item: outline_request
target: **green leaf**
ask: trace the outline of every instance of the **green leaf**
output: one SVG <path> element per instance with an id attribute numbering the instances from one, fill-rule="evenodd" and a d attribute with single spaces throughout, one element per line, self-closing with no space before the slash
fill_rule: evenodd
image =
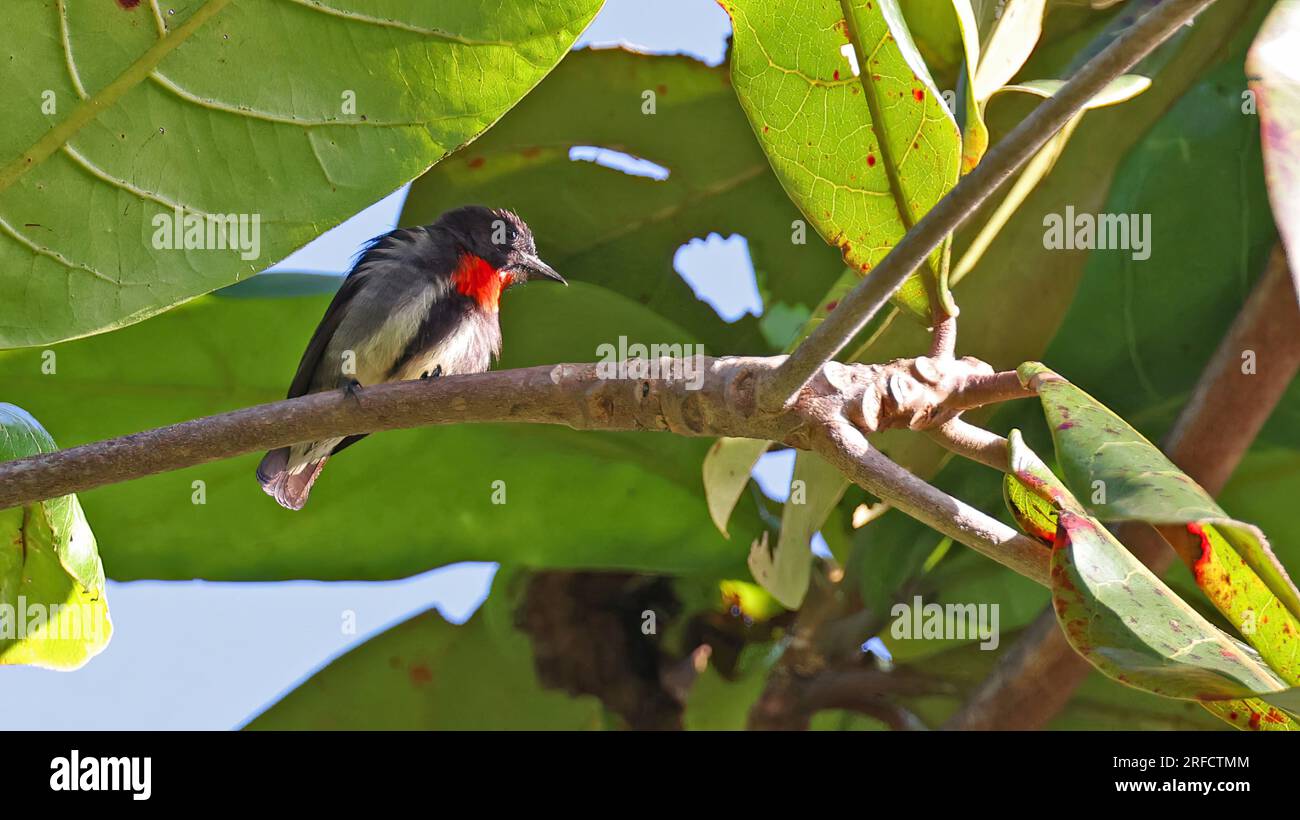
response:
<path id="1" fill-rule="evenodd" d="M 1037 152 L 1025 166 L 1009 190 L 980 228 L 951 272 L 950 284 L 954 286 L 974 268 L 999 232 L 1006 226 L 1031 193 L 1052 170 L 1088 110 L 1124 102 L 1146 90 L 1151 84 L 1150 79 L 1139 75 L 1124 75 L 1111 82 L 1102 93 L 1095 97 Z M 1039 80 L 1012 86 L 1004 86 L 998 91 L 1019 91 L 1044 97 L 1053 95 L 1065 83 L 1053 80 Z"/>
<path id="2" fill-rule="evenodd" d="M 301 514 L 284 511 L 259 490 L 253 474 L 259 453 L 87 491 L 81 498 L 103 544 L 105 562 L 114 578 L 257 580 L 396 578 L 461 560 L 500 561 L 524 565 L 744 574 L 744 550 L 712 529 L 700 490 L 699 466 L 709 441 L 654 433 L 593 433 L 542 425 L 458 425 L 376 434 L 331 461 Z M 0 352 L 0 380 L 73 445 L 280 399 L 330 295 L 286 297 L 208 297 L 121 331 L 59 345 L 55 375 L 44 375 L 39 350 Z M 623 296 L 584 282 L 565 288 L 530 287 L 508 293 L 502 302 L 503 368 L 590 360 L 598 344 L 625 334 L 631 342 L 670 342 L 689 338 L 684 331 Z M 743 545 L 758 533 L 749 500 L 732 532 Z M 204 481 L 205 504 L 192 503 L 195 481 Z M 503 482 L 506 504 L 493 503 L 495 482 Z"/>
<path id="3" fill-rule="evenodd" d="M 1201 700 L 1232 700 L 1286 689 L 1285 682 L 1252 652 L 1209 623 L 1155 576 L 1096 521 L 1062 509 L 1052 559 L 1052 594 L 1057 617 L 1071 646 L 1099 670 L 1121 682 L 1161 695 Z"/>
<path id="4" fill-rule="evenodd" d="M 1125 159 L 1107 197 L 1074 202 L 1076 213 L 1149 214 L 1154 231 L 1151 258 L 1137 261 L 1130 251 L 1046 252 L 1046 258 L 1075 259 L 1083 276 L 1069 313 L 1043 359 L 1154 440 L 1165 432 L 1191 394 L 1200 375 L 1277 243 L 1263 174 L 1258 120 L 1242 114 L 1243 58 L 1253 30 L 1250 21 L 1263 6 L 1257 3 L 1239 24 L 1241 47 L 1233 47 L 1186 92 Z M 1167 95 L 1162 73 L 1147 92 L 1121 108 L 1089 113 L 1075 141 L 1094 123 L 1109 122 L 1112 131 L 1129 127 L 1129 117 L 1138 116 Z M 1300 415 L 1279 412 L 1261 432 L 1258 444 L 1292 448 L 1300 438 Z M 1035 234 L 1041 242 L 1044 213 L 1064 214 L 1064 202 L 1038 211 Z M 1213 15 L 1242 12 L 1215 4 L 1198 19 L 1197 29 Z M 1283 401 L 1284 406 L 1300 396 L 1298 383 Z M 1061 160 L 1053 177 L 1072 166 L 1067 157 Z M 1167 241 L 1161 236 L 1195 237 L 1197 241 Z"/>
<path id="5" fill-rule="evenodd" d="M 1151 79 L 1141 75 L 1125 74 L 1113 80 L 1084 106 L 1083 111 L 1114 105 L 1127 101 L 1146 91 L 1151 85 Z M 1054 95 L 1066 84 L 1064 80 L 1035 80 L 1000 87 L 997 92 L 1019 92 L 1031 94 L 1045 99 Z"/>
<path id="6" fill-rule="evenodd" d="M 1231 520 L 1202 487 L 1177 468 L 1162 452 L 1124 421 L 1087 394 L 1041 364 L 1029 363 L 1019 369 L 1023 383 L 1036 385 L 1068 485 L 1077 497 L 1085 498 L 1088 509 L 1103 521 L 1137 520 L 1155 524 L 1198 524 L 1212 526 L 1222 534 L 1221 543 L 1235 550 L 1249 569 L 1293 617 L 1300 617 L 1300 595 L 1257 528 Z"/>
<path id="7" fill-rule="evenodd" d="M 1058 136 L 1060 156 L 1039 154 L 1035 161 L 1042 180 L 1025 185 L 1027 170 L 999 207 L 997 223 L 958 235 L 952 282 L 960 296 L 962 353 L 977 356 L 1001 370 L 1039 355 L 1021 356 L 1018 351 L 1045 350 L 1055 334 L 1065 348 L 1067 335 L 1058 331 L 1074 300 L 1074 290 L 1087 264 L 1105 255 L 1044 248 L 1043 216 L 1073 207 L 1080 212 L 1150 212 L 1152 204 L 1122 207 L 1105 204 L 1112 183 L 1152 191 L 1159 186 L 1143 185 L 1148 176 L 1126 156 L 1136 144 L 1141 152 L 1158 149 L 1172 156 L 1191 132 L 1216 145 L 1225 130 L 1246 119 L 1235 113 L 1234 122 L 1218 123 L 1222 109 L 1213 109 L 1217 127 L 1205 135 L 1192 116 L 1200 101 L 1200 90 L 1221 84 L 1219 76 L 1200 78 L 1206 67 L 1227 54 L 1226 67 L 1236 60 L 1238 72 L 1246 41 L 1234 49 L 1231 39 L 1243 24 L 1240 10 L 1218 4 L 1201 15 L 1195 28 L 1161 48 L 1159 65 L 1148 71 L 1155 81 L 1149 90 L 1123 107 L 1097 110 L 1084 118 L 1067 142 L 1065 133 Z M 851 355 L 853 361 L 875 362 L 912 355 L 928 347 L 929 337 L 911 323 L 885 319 L 866 344 Z M 1165 205 L 1207 224 L 1185 228 L 1191 236 L 1203 231 L 1245 231 L 1253 225 L 1231 215 L 1237 204 L 1230 198 L 1206 201 L 1182 191 Z M 933 475 L 947 452 L 923 437 L 888 432 L 877 436 L 876 445 L 917 475 Z M 1120 324 L 1125 319 L 1103 305 L 1093 305 L 1069 338 L 1092 338 L 1091 324 L 1100 320 Z M 1016 106 L 1005 104 L 989 107 L 989 127 L 995 139 L 1015 125 Z M 1161 177 L 1191 186 L 1197 179 L 1190 163 Z M 1176 243 L 1190 258 L 1173 270 L 1199 269 L 1196 255 L 1208 256 L 1190 243 Z M 1147 284 L 1147 278 L 1113 272 L 1106 282 L 1116 289 L 1128 282 Z M 1237 245 L 1214 245 L 1215 256 L 1233 254 Z M 1158 299 L 1177 301 L 1181 292 L 1171 288 Z M 1035 66 L 1039 74 L 1057 73 L 1056 66 Z M 1227 165 L 1212 166 L 1217 184 Z M 1160 135 L 1145 136 L 1155 123 L 1161 123 Z M 1177 103 L 1193 87 L 1190 106 Z M 1217 281 L 1232 281 L 1226 273 L 1216 270 Z M 1201 143 L 1194 140 L 1192 149 L 1200 160 Z M 1223 209 L 1211 219 L 1206 208 Z M 1251 15 L 1264 6 L 1256 2 Z M 1002 95 L 1010 100 L 1023 95 Z"/>
<path id="8" fill-rule="evenodd" d="M 1279 0 L 1260 30 L 1247 58 L 1246 70 L 1260 120 L 1265 169 L 1274 218 L 1285 242 L 1296 287 L 1300 291 L 1300 154 L 1300 64 L 1295 55 L 1295 40 L 1300 33 L 1300 0 Z"/>
<path id="9" fill-rule="evenodd" d="M 537 680 L 530 641 L 523 635 L 490 629 L 481 612 L 459 627 L 446 622 L 433 608 L 375 636 L 331 662 L 247 724 L 248 730 L 567 730 L 604 728 L 603 706 L 593 696 L 572 697 L 561 691 L 543 689 Z"/>
<path id="10" fill-rule="evenodd" d="M 801 216 L 774 177 L 730 86 L 726 66 L 710 67 L 686 57 L 645 55 L 617 49 L 576 51 L 489 132 L 452 160 L 441 163 L 414 183 L 401 219 L 406 225 L 431 221 L 446 209 L 468 202 L 498 203 L 515 209 L 527 220 L 547 261 L 570 280 L 600 285 L 668 318 L 683 328 L 712 355 L 774 353 L 753 316 L 725 324 L 674 270 L 674 253 L 693 237 L 742 234 L 747 240 L 764 306 L 815 304 L 844 268 L 834 249 L 814 240 L 801 244 L 792 241 L 795 221 Z M 658 164 L 668 172 L 667 179 L 652 179 L 569 158 L 575 145 L 606 148 Z M 595 351 L 589 350 L 579 360 L 592 360 Z"/>
<path id="11" fill-rule="evenodd" d="M 789 499 L 784 506 L 778 543 L 769 553 L 766 533 L 752 545 L 749 557 L 749 567 L 756 581 L 785 607 L 795 611 L 801 606 L 809 584 L 812 555 L 810 549 L 811 538 L 840 500 L 849 483 L 838 470 L 815 453 L 797 452 Z"/>
<path id="12" fill-rule="evenodd" d="M 1241 730 L 1260 731 L 1300 731 L 1300 723 L 1284 711 L 1273 707 L 1269 702 L 1273 696 L 1265 698 L 1252 698 L 1239 701 L 1209 702 L 1201 703 L 1206 710 Z"/>
<path id="13" fill-rule="evenodd" d="M 1068 490 L 1025 445 L 1017 430 L 1009 436 L 1012 474 L 1007 477 L 1008 501 L 1025 531 L 1054 538 L 1051 578 L 1054 608 L 1071 645 L 1101 671 L 1120 682 L 1159 694 L 1199 700 L 1211 713 L 1242 729 L 1276 728 L 1300 729 L 1300 724 L 1255 698 L 1227 700 L 1221 686 L 1237 686 L 1213 677 L 1224 670 L 1214 664 L 1227 660 L 1230 678 L 1251 688 L 1244 695 L 1273 690 L 1273 679 L 1283 686 L 1294 671 L 1295 638 L 1293 626 L 1275 626 L 1265 640 L 1253 642 L 1262 648 L 1271 668 L 1251 650 L 1208 623 L 1125 549 L 1097 520 L 1089 517 Z M 1239 606 L 1276 604 L 1253 574 L 1254 583 L 1244 587 L 1265 600 L 1236 601 Z M 1273 606 L 1272 615 L 1279 625 L 1289 620 L 1288 613 Z M 1012 495 L 1013 486 L 1021 491 L 1019 498 Z M 1204 654 L 1206 646 L 1218 656 Z"/>
<path id="14" fill-rule="evenodd" d="M 20 507 L 0 510 L 0 665 L 25 664 L 64 671 L 79 668 L 105 648 L 111 638 L 112 626 L 108 611 L 103 569 L 97 550 L 96 541 L 75 494 Z M 12 404 L 0 403 L 0 462 L 57 450 L 54 440 L 30 414 Z"/>
<path id="15" fill-rule="evenodd" d="M 1041 35 L 1046 0 L 1008 0 L 999 4 L 986 3 L 985 7 L 993 19 L 987 22 L 987 32 L 982 38 L 982 52 L 974 82 L 974 98 L 982 104 L 1014 77 L 1031 54 Z"/>
<path id="16" fill-rule="evenodd" d="M 770 442 L 755 439 L 733 438 L 719 438 L 710 448 L 703 461 L 703 482 L 707 504 L 712 521 L 723 535 L 729 537 L 727 529 L 728 521 L 744 489 L 749 483 L 753 469 L 763 454 L 770 447 Z"/>
<path id="17" fill-rule="evenodd" d="M 732 82 L 779 180 L 818 232 L 841 251 L 849 265 L 866 275 L 925 212 L 956 183 L 961 157 L 961 135 L 907 31 L 896 0 L 806 0 L 778 5 L 752 0 L 722 0 L 733 21 Z M 945 281 L 944 250 L 936 250 L 926 270 L 912 277 L 896 295 L 896 302 L 926 322 L 955 312 Z M 798 28 L 789 26 L 791 18 L 802 22 Z"/>
<path id="18" fill-rule="evenodd" d="M 1284 606 L 1279 606 L 1279 599 L 1254 568 L 1264 557 L 1260 549 L 1267 550 L 1267 543 L 1257 529 L 1229 521 L 1187 524 L 1187 530 L 1200 541 L 1200 556 L 1192 566 L 1196 583 L 1221 612 L 1235 625 L 1281 677 L 1292 685 L 1300 684 L 1300 619 Z"/>
<path id="19" fill-rule="evenodd" d="M 1230 519 L 1212 498 L 1134 429 L 1087 394 L 1043 366 L 1031 363 L 1020 368 L 1022 380 L 1037 386 L 1067 482 L 1077 496 L 1086 499 L 1088 509 L 1104 521 L 1136 520 L 1158 525 L 1182 524 L 1200 543 L 1195 558 L 1178 551 L 1190 565 L 1200 589 L 1288 683 L 1300 683 L 1300 597 L 1282 565 L 1273 554 L 1262 532 L 1253 526 Z"/>
<path id="20" fill-rule="evenodd" d="M 510 1 L 490 5 L 388 0 L 378 12 L 351 3 L 205 0 L 162 12 L 153 3 L 16 3 L 0 38 L 10 54 L 23 53 L 23 71 L 12 74 L 6 127 L 0 135 L 0 348 L 44 344 L 122 327 L 257 272 L 403 184 L 488 128 L 553 68 L 601 6 L 600 0 Z M 212 246 L 185 249 L 159 232 L 177 213 L 199 220 L 226 214 L 245 217 L 240 250 Z"/>
<path id="21" fill-rule="evenodd" d="M 1080 514 L 1082 510 L 1064 485 L 1025 443 L 1020 431 L 1013 429 L 1008 436 L 1008 452 L 1011 471 L 1004 476 L 1003 487 L 1005 501 L 1017 523 L 1025 532 L 1050 545 L 1055 540 L 1057 511 L 1061 509 L 1069 509 Z"/>
<path id="22" fill-rule="evenodd" d="M 976 78 L 980 62 L 980 35 L 974 10 L 969 0 L 952 0 L 952 6 L 960 33 L 964 53 L 962 83 L 963 83 L 964 117 L 962 124 L 962 173 L 968 173 L 976 167 L 989 146 L 989 135 L 983 114 L 983 102 L 976 94 L 977 83 Z"/>

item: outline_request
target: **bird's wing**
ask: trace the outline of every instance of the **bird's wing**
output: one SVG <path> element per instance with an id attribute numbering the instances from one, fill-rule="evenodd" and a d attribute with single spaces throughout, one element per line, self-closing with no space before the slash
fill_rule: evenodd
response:
<path id="1" fill-rule="evenodd" d="M 348 306 L 365 285 L 369 278 L 367 270 L 355 270 L 348 275 L 328 306 L 309 343 L 302 357 L 286 398 L 292 398 L 304 395 L 309 392 L 314 374 L 330 341 L 347 311 Z"/>

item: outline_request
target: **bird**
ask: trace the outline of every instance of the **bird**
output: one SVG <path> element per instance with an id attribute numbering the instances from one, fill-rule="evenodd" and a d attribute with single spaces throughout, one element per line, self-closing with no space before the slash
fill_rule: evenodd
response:
<path id="1" fill-rule="evenodd" d="M 516 284 L 537 279 L 569 283 L 538 257 L 533 233 L 519 216 L 510 211 L 471 204 L 448 211 L 431 224 L 394 230 L 370 241 L 360 254 L 327 308 L 307 346 L 288 391 L 287 398 L 342 388 L 355 398 L 358 389 L 377 384 L 487 371 L 500 352 L 499 302 L 502 292 Z M 286 509 L 301 510 L 328 459 L 366 436 L 362 434 L 297 444 L 269 451 L 255 471 L 262 489 Z"/>

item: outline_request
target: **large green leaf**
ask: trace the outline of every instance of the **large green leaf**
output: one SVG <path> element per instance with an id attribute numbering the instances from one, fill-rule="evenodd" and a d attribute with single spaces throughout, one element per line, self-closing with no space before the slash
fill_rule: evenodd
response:
<path id="1" fill-rule="evenodd" d="M 1077 213 L 1150 214 L 1153 234 L 1149 260 L 1134 259 L 1131 250 L 1098 250 L 1091 253 L 1050 251 L 1048 255 L 1086 262 L 1077 295 L 1044 360 L 1153 439 L 1162 435 L 1190 396 L 1202 370 L 1244 302 L 1255 276 L 1262 271 L 1277 240 L 1264 179 L 1257 118 L 1242 115 L 1243 55 L 1251 36 L 1250 19 L 1259 17 L 1257 8 L 1242 20 L 1238 46 L 1189 90 L 1125 160 L 1107 199 L 1075 204 Z M 1290 389 L 1278 412 L 1260 434 L 1260 443 L 1292 447 L 1300 440 L 1300 415 L 1288 410 L 1300 397 L 1299 383 Z M 1150 90 L 1117 111 L 1136 112 L 1164 91 L 1159 75 Z M 1036 233 L 1041 243 L 1043 213 L 1064 213 L 1059 206 L 1039 213 Z M 1090 113 L 1081 130 L 1108 112 Z M 1063 158 L 1053 175 L 1063 172 L 1069 160 Z M 1217 3 L 1205 15 L 1228 10 Z"/>
<path id="2" fill-rule="evenodd" d="M 1199 541 L 1198 555 L 1186 555 L 1201 589 L 1289 683 L 1300 683 L 1300 595 L 1258 528 L 1231 519 L 1203 489 L 1174 465 L 1159 450 L 1124 421 L 1087 394 L 1043 366 L 1028 363 L 1020 369 L 1021 379 L 1037 387 L 1068 486 L 1092 514 L 1105 521 L 1140 521 L 1157 525 L 1183 524 Z M 1064 494 L 1063 487 L 1052 495 L 1055 502 Z M 1012 440 L 1014 462 L 1017 440 Z"/>
<path id="3" fill-rule="evenodd" d="M 1223 573 L 1225 582 L 1201 583 L 1216 605 L 1231 617 L 1253 606 L 1271 614 L 1272 628 L 1243 630 L 1262 651 L 1262 657 L 1213 626 L 1140 562 L 1096 520 L 1013 430 L 1009 438 L 1010 473 L 1005 478 L 1006 499 L 1022 528 L 1053 543 L 1051 583 L 1055 613 L 1071 646 L 1105 674 L 1125 684 L 1158 694 L 1197 700 L 1219 718 L 1242 729 L 1300 729 L 1297 722 L 1252 695 L 1283 690 L 1295 675 L 1295 622 L 1253 573 L 1243 567 L 1236 551 L 1218 539 L 1214 562 L 1210 562 L 1210 534 L 1227 527 L 1188 525 L 1205 540 L 1205 558 L 1196 565 L 1197 576 Z M 1229 580 L 1240 587 L 1217 597 Z"/>
<path id="4" fill-rule="evenodd" d="M 0 511 L 0 665 L 27 664 L 54 669 L 76 669 L 104 649 L 111 637 L 112 627 L 107 605 L 104 574 L 95 539 L 75 494 Z M 0 403 L 0 462 L 58 449 L 46 430 L 27 412 L 10 404 Z"/>
<path id="5" fill-rule="evenodd" d="M 1049 360 L 1063 354 L 1075 359 L 1088 357 L 1098 340 L 1073 348 L 1069 339 L 1092 338 L 1094 322 L 1118 322 L 1116 313 L 1103 303 L 1095 306 L 1066 332 L 1057 333 L 1075 298 L 1075 288 L 1087 265 L 1089 286 L 1121 288 L 1126 280 L 1112 270 L 1108 278 L 1093 270 L 1103 261 L 1116 264 L 1118 256 L 1045 248 L 1043 215 L 1063 212 L 1068 205 L 1080 213 L 1121 209 L 1106 202 L 1112 184 L 1140 188 L 1145 177 L 1132 156 L 1157 151 L 1172 156 L 1190 133 L 1202 138 L 1219 137 L 1230 122 L 1217 123 L 1222 110 L 1211 108 L 1217 126 L 1205 133 L 1199 125 L 1166 125 L 1166 121 L 1193 121 L 1194 105 L 1204 91 L 1220 82 L 1217 77 L 1201 79 L 1207 68 L 1220 64 L 1239 67 L 1252 31 L 1250 24 L 1268 4 L 1260 0 L 1246 10 L 1217 3 L 1199 16 L 1196 27 L 1163 46 L 1134 71 L 1153 78 L 1151 89 L 1121 106 L 1089 112 L 1043 179 L 1032 188 L 992 237 L 981 237 L 983 226 L 975 225 L 956 239 L 957 272 L 967 275 L 953 286 L 963 307 L 959 345 L 962 353 L 977 356 L 999 369 L 1012 368 L 1036 354 L 1020 355 L 1019 351 L 1045 350 L 1055 334 L 1061 340 Z M 1210 199 L 1181 191 L 1156 212 L 1185 215 L 1187 236 L 1197 236 L 1208 231 L 1245 231 L 1254 227 L 1258 212 L 1250 210 L 1251 223 L 1243 226 L 1236 200 L 1229 196 Z M 915 355 L 929 346 L 927 334 L 914 324 L 887 318 L 851 358 L 870 362 Z M 889 432 L 876 436 L 873 444 L 920 476 L 933 475 L 948 453 L 925 437 Z M 1028 96 L 1007 94 L 987 111 L 994 141 L 1017 123 Z M 1202 255 L 1182 267 L 1161 265 L 1161 276 L 1178 277 L 1184 269 L 1208 276 L 1207 254 L 1181 243 L 1164 243 L 1159 248 Z M 1066 73 L 1055 59 L 1049 64 L 1031 62 L 1024 70 L 1040 77 Z M 1190 165 L 1171 172 L 1178 185 L 1190 184 L 1197 178 Z M 1216 179 L 1234 172 L 1222 163 L 1213 167 Z M 1216 262 L 1230 251 L 1212 244 Z M 1122 210 L 1150 213 L 1155 203 Z M 977 255 L 967 252 L 977 241 L 986 245 Z M 1120 363 L 1111 360 L 1097 372 L 1103 374 Z M 1204 229 L 1191 221 L 1193 216 L 1205 220 Z M 1199 140 L 1191 140 L 1191 148 L 1200 154 Z M 1173 288 L 1165 299 L 1181 298 Z M 1155 197 L 1159 186 L 1144 186 Z M 1189 86 L 1195 94 L 1184 104 Z M 1176 325 L 1176 312 L 1166 318 Z M 1178 359 L 1178 368 L 1192 368 Z"/>
<path id="6" fill-rule="evenodd" d="M 1064 510 L 1059 513 L 1056 545 L 1052 562 L 1053 599 L 1059 621 L 1071 646 L 1104 673 L 1124 683 L 1166 696 L 1213 701 L 1286 690 L 1286 683 L 1257 656 L 1208 622 L 1149 571 L 1096 520 Z"/>
<path id="7" fill-rule="evenodd" d="M 960 168 L 961 135 L 905 26 L 896 0 L 798 0 L 780 4 L 751 0 L 721 0 L 733 21 L 732 79 L 740 100 L 779 180 L 821 235 L 843 252 L 847 264 L 866 275 L 918 219 L 955 184 Z M 913 276 L 896 295 L 896 301 L 926 322 L 956 312 L 947 289 L 945 251 L 937 249 L 925 271 Z"/>
<path id="8" fill-rule="evenodd" d="M 458 560 L 508 561 L 522 565 L 730 572 L 743 577 L 745 546 L 758 531 L 749 506 L 730 543 L 712 528 L 700 489 L 699 466 L 709 441 L 654 433 L 591 433 L 550 426 L 465 425 L 379 433 L 331 461 L 301 514 L 284 511 L 261 493 L 253 476 L 257 453 L 90 491 L 81 497 L 103 543 L 106 570 L 115 578 L 258 580 L 398 578 Z M 41 350 L 0 353 L 0 378 L 71 445 L 282 398 L 301 351 L 339 279 L 319 276 L 322 295 L 279 298 L 209 296 L 127 329 L 55 347 L 57 373 L 43 376 Z M 624 334 L 633 342 L 674 342 L 686 332 L 622 296 L 595 285 L 576 283 L 570 288 L 531 287 L 511 292 L 502 302 L 503 368 L 592 359 L 597 345 Z M 252 281 L 265 290 L 281 276 L 270 274 Z M 289 284 L 302 291 L 302 278 L 289 276 Z M 205 503 L 194 503 L 199 480 Z"/>
<path id="9" fill-rule="evenodd" d="M 765 308 L 814 305 L 843 268 L 834 251 L 810 235 L 799 245 L 793 225 L 800 215 L 773 176 L 729 84 L 726 67 L 709 67 L 687 57 L 647 55 L 611 49 L 576 51 L 483 138 L 450 162 L 441 163 L 414 183 L 401 220 L 408 224 L 427 222 L 449 207 L 475 201 L 513 207 L 527 220 L 549 262 L 569 279 L 602 285 L 676 322 L 713 355 L 770 353 L 781 345 L 768 342 L 753 316 L 727 325 L 672 268 L 675 251 L 694 236 L 741 234 L 747 238 Z M 596 146 L 654 162 L 668 171 L 666 180 L 631 175 L 589 162 L 569 159 L 574 146 Z"/>
<path id="10" fill-rule="evenodd" d="M 601 6 L 600 0 L 505 1 L 498 3 L 429 3 L 416 0 L 207 0 L 163 9 L 157 3 L 11 3 L 0 43 L 24 65 L 9 77 L 5 128 L 0 135 L 0 347 L 42 344 L 118 328 L 255 273 L 414 177 L 491 125 L 554 67 Z M 245 215 L 249 241 L 256 215 L 259 240 L 232 249 L 182 249 L 159 234 L 154 219 L 182 214 L 201 220 L 210 215 Z"/>
<path id="11" fill-rule="evenodd" d="M 1261 29 L 1247 59 L 1246 67 L 1261 123 L 1261 135 L 1273 214 L 1287 247 L 1294 281 L 1300 292 L 1300 62 L 1296 55 L 1296 39 L 1300 34 L 1300 0 L 1280 0 Z"/>

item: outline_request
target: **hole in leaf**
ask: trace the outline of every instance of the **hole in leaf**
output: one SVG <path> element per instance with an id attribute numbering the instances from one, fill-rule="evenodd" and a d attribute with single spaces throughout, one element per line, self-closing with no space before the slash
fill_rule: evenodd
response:
<path id="1" fill-rule="evenodd" d="M 724 321 L 735 322 L 747 314 L 761 316 L 764 309 L 746 239 L 739 234 L 724 238 L 712 232 L 706 239 L 693 239 L 678 249 L 674 257 L 674 269 L 692 288 L 698 298 L 710 305 Z"/>
<path id="2" fill-rule="evenodd" d="M 575 161 L 587 161 L 634 176 L 644 177 L 660 181 L 667 179 L 670 174 L 668 169 L 651 161 L 623 152 L 597 146 L 578 145 L 570 148 L 569 159 Z"/>

